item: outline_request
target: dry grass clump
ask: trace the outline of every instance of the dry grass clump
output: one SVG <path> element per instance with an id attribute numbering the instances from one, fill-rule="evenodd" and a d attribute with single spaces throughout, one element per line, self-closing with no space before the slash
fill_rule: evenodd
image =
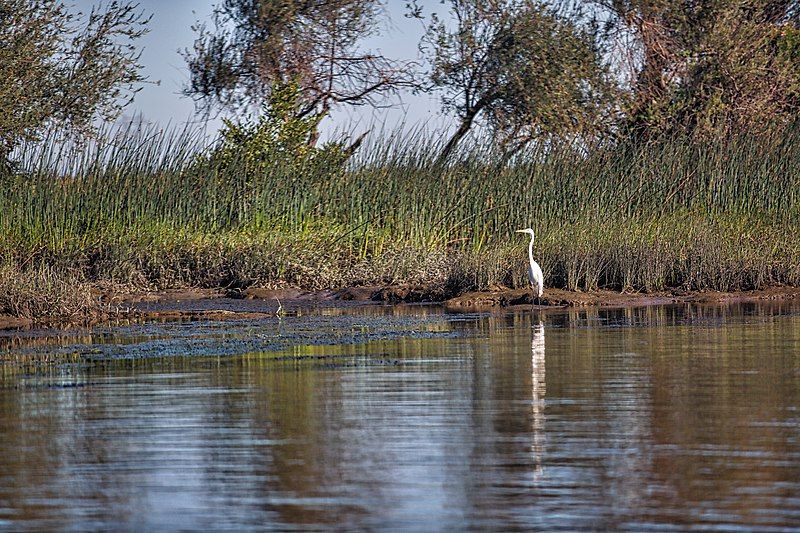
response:
<path id="1" fill-rule="evenodd" d="M 52 269 L 45 268 L 23 271 L 6 266 L 0 268 L 0 315 L 8 315 L 16 317 L 36 319 L 48 318 L 71 319 L 78 320 L 87 318 L 97 311 L 90 289 L 90 285 L 82 281 L 77 277 L 67 272 L 58 272 Z"/>

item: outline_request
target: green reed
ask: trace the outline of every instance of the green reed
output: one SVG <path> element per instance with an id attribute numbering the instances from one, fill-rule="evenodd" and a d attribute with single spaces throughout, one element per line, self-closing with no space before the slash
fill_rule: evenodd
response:
<path id="1" fill-rule="evenodd" d="M 666 287 L 729 289 L 757 288 L 776 283 L 800 284 L 798 221 L 800 217 L 800 132 L 766 138 L 740 137 L 701 143 L 676 138 L 654 143 L 600 147 L 540 146 L 507 160 L 490 149 L 468 147 L 446 165 L 436 160 L 440 147 L 426 132 L 387 136 L 363 147 L 343 168 L 327 160 L 293 161 L 278 153 L 269 163 L 253 169 L 243 161 L 222 166 L 197 158 L 208 147 L 196 132 L 129 126 L 87 146 L 51 140 L 19 150 L 19 172 L 0 178 L 0 262 L 21 272 L 33 268 L 64 269 L 86 281 L 112 281 L 144 286 L 290 284 L 313 288 L 362 283 L 441 282 L 444 294 L 496 284 L 517 285 L 523 282 L 525 242 L 512 231 L 529 225 L 537 231 L 536 249 L 549 285 L 575 289 L 613 288 L 657 291 Z"/>

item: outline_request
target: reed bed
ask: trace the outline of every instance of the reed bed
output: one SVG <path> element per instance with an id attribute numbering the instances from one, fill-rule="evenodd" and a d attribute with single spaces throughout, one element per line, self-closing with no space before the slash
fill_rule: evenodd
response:
<path id="1" fill-rule="evenodd" d="M 0 177 L 0 277 L 42 279 L 40 272 L 64 272 L 76 283 L 109 282 L 135 288 L 163 288 L 181 286 L 243 287 L 289 285 L 313 289 L 365 284 L 430 283 L 441 297 L 494 285 L 519 286 L 524 283 L 526 241 L 512 230 L 530 226 L 537 231 L 536 251 L 549 286 L 580 290 L 604 289 L 654 291 L 669 288 L 731 290 L 755 289 L 777 284 L 800 285 L 800 131 L 781 136 L 753 138 L 746 135 L 702 144 L 678 138 L 643 144 L 625 144 L 591 149 L 562 146 L 540 147 L 506 160 L 489 149 L 469 147 L 445 165 L 435 159 L 440 147 L 428 135 L 392 136 L 363 147 L 344 167 L 322 157 L 306 161 L 289 160 L 280 152 L 256 168 L 241 161 L 220 165 L 199 157 L 208 148 L 196 133 L 130 127 L 87 146 L 49 141 L 20 149 L 16 173 Z"/>

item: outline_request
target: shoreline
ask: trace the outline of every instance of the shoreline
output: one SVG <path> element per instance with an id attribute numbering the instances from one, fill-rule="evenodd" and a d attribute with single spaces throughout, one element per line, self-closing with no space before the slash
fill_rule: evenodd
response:
<path id="1" fill-rule="evenodd" d="M 118 319 L 153 320 L 203 320 L 256 319 L 276 316 L 278 312 L 295 312 L 299 309 L 311 307 L 344 307 L 355 304 L 370 305 L 391 305 L 420 303 L 441 305 L 449 312 L 485 312 L 531 308 L 542 310 L 576 307 L 602 307 L 606 308 L 637 307 L 688 303 L 707 304 L 800 300 L 800 287 L 778 286 L 757 290 L 731 292 L 674 290 L 645 293 L 623 293 L 606 290 L 579 292 L 547 288 L 542 298 L 534 302 L 530 290 L 499 288 L 494 290 L 468 292 L 443 301 L 430 298 L 432 288 L 424 286 L 398 285 L 350 287 L 336 290 L 304 291 L 292 288 L 235 290 L 191 288 L 128 293 L 104 292 L 98 296 L 104 308 L 95 315 L 76 322 L 57 317 L 28 318 L 0 315 L 0 331 L 36 327 L 68 327 L 104 324 Z"/>

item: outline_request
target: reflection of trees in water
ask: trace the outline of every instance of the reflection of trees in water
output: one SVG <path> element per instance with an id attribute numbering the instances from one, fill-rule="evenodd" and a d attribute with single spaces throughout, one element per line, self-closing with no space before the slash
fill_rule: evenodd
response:
<path id="1" fill-rule="evenodd" d="M 620 527 L 618 521 L 646 517 L 655 521 L 694 520 L 691 510 L 702 504 L 744 524 L 759 524 L 768 503 L 795 495 L 800 468 L 790 460 L 798 451 L 793 414 L 800 403 L 800 381 L 794 349 L 800 330 L 798 319 L 747 321 L 729 327 L 717 309 L 673 307 L 657 309 L 586 309 L 547 314 L 547 328 L 528 313 L 468 317 L 431 326 L 459 333 L 432 339 L 403 338 L 360 344 L 298 346 L 275 354 L 256 353 L 234 358 L 173 358 L 116 362 L 92 367 L 78 377 L 58 378 L 59 369 L 20 390 L 0 389 L 0 502 L 31 520 L 43 519 L 80 499 L 75 515 L 91 511 L 96 519 L 127 520 L 121 508 L 163 512 L 172 499 L 142 500 L 169 485 L 195 497 L 199 506 L 213 499 L 220 513 L 232 511 L 277 524 L 397 525 L 410 516 L 438 519 L 455 530 L 469 521 L 501 520 L 510 529 L 531 529 L 531 517 L 543 516 L 557 504 L 577 505 L 575 514 L 564 517 L 564 527 Z M 580 521 L 586 504 L 605 515 L 592 525 Z M 46 387 L 50 381 L 88 382 L 88 387 Z M 789 524 L 796 517 L 788 512 L 768 516 L 777 524 Z M 47 508 L 36 503 L 50 497 L 55 502 Z M 545 373 L 545 328 L 549 359 Z M 629 327 L 625 324 L 654 324 L 658 327 Z"/>
<path id="2" fill-rule="evenodd" d="M 532 453 L 534 464 L 534 473 L 537 478 L 542 474 L 543 470 L 542 462 L 544 453 L 545 441 L 545 398 L 546 392 L 545 369 L 545 333 L 544 326 L 541 322 L 532 327 L 531 354 L 531 411 Z"/>

